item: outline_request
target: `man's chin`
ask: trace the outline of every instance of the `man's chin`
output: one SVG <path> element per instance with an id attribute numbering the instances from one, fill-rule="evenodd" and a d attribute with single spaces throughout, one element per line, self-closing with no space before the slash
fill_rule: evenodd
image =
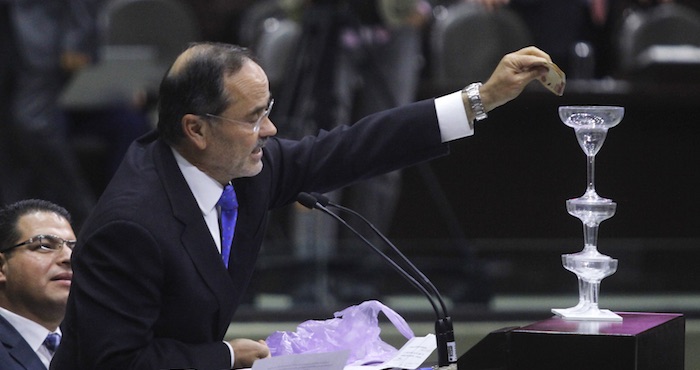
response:
<path id="1" fill-rule="evenodd" d="M 243 171 L 241 175 L 235 177 L 253 177 L 259 174 L 262 170 L 263 166 L 262 161 L 257 161 L 257 163 L 255 163 L 250 166 Z"/>

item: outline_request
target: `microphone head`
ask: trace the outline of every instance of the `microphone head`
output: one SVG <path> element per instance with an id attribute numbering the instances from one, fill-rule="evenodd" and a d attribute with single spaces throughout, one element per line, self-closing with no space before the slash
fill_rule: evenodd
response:
<path id="1" fill-rule="evenodd" d="M 325 207 L 330 203 L 330 199 L 324 195 L 319 193 L 314 192 L 310 194 L 317 199 L 316 200 L 316 201 Z"/>
<path id="2" fill-rule="evenodd" d="M 299 193 L 297 197 L 297 201 L 304 206 L 310 209 L 318 208 L 317 207 L 317 203 L 318 203 L 316 198 L 310 194 L 305 192 L 301 192 L 303 193 Z"/>

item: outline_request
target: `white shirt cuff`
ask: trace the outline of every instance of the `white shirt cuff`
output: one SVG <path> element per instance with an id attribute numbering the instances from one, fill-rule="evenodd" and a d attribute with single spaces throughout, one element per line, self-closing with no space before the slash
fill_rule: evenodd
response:
<path id="1" fill-rule="evenodd" d="M 463 103 L 461 90 L 447 95 L 436 98 L 434 102 L 441 134 L 442 142 L 446 142 L 473 135 L 474 130 Z"/>
<path id="2" fill-rule="evenodd" d="M 231 364 L 230 369 L 233 369 L 235 362 L 235 356 L 234 351 L 230 343 L 226 341 L 223 341 L 223 342 L 228 348 L 230 352 Z"/>

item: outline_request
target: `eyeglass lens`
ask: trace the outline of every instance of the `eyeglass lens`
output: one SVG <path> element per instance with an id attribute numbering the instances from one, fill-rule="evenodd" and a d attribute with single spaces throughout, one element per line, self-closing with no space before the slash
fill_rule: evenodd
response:
<path id="1" fill-rule="evenodd" d="M 66 240 L 57 236 L 51 235 L 37 235 L 27 240 L 12 247 L 7 249 L 7 250 L 25 245 L 30 245 L 30 249 L 34 250 L 45 251 L 56 251 L 61 249 L 64 245 L 71 249 L 75 248 L 76 240 Z"/>

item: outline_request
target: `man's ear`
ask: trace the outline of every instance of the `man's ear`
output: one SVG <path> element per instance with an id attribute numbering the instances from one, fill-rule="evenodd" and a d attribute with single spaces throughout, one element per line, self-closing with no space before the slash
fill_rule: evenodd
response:
<path id="1" fill-rule="evenodd" d="M 200 116 L 192 114 L 187 114 L 182 117 L 181 123 L 185 139 L 201 150 L 205 149 L 207 145 L 207 141 L 210 134 L 210 125 Z"/>
<path id="2" fill-rule="evenodd" d="M 5 272 L 7 268 L 7 259 L 4 253 L 0 253 L 0 284 L 5 283 L 7 279 L 6 280 L 6 276 Z"/>

